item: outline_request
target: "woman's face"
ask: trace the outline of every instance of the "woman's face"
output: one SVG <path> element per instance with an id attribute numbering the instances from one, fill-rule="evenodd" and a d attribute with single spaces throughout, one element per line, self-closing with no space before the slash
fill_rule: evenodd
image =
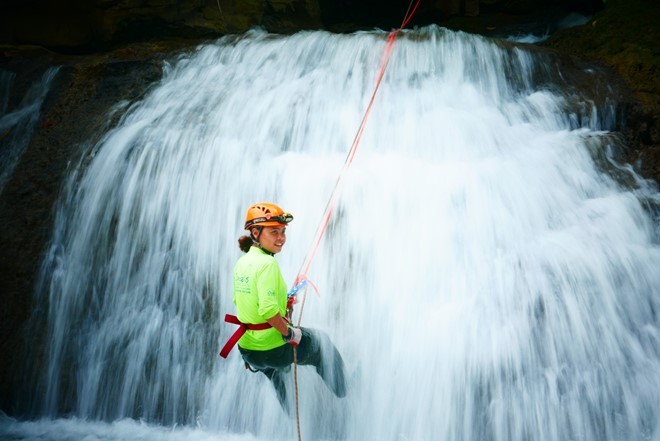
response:
<path id="1" fill-rule="evenodd" d="M 274 254 L 279 253 L 286 241 L 286 226 L 267 226 L 263 228 L 258 240 L 264 248 L 268 251 Z"/>

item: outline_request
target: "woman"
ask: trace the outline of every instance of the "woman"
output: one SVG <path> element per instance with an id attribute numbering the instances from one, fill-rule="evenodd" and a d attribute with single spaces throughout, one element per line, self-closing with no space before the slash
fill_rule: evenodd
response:
<path id="1" fill-rule="evenodd" d="M 234 268 L 234 300 L 238 313 L 238 321 L 242 324 L 244 333 L 238 341 L 239 350 L 245 362 L 255 370 L 263 372 L 273 383 L 280 403 L 287 412 L 291 410 L 287 403 L 284 376 L 293 362 L 294 345 L 297 350 L 297 364 L 302 365 L 313 365 L 328 387 L 339 397 L 346 396 L 344 365 L 341 355 L 325 333 L 313 329 L 293 327 L 285 318 L 287 310 L 287 288 L 274 255 L 280 252 L 286 241 L 286 227 L 293 219 L 292 215 L 283 211 L 279 206 L 269 203 L 259 203 L 248 208 L 244 227 L 250 234 L 239 238 L 239 246 L 246 254 L 239 259 Z"/>

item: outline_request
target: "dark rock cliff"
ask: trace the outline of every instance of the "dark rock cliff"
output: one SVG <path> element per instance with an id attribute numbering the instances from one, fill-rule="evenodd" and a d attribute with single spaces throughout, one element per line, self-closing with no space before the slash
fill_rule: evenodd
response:
<path id="1" fill-rule="evenodd" d="M 199 38 L 242 32 L 258 25 L 273 33 L 287 33 L 303 29 L 326 29 L 334 31 L 347 31 L 376 27 L 387 29 L 398 27 L 411 0 L 5 0 L 0 6 L 0 43 L 37 45 L 69 51 L 86 51 L 138 40 L 178 37 Z M 462 15 L 477 16 L 481 13 L 520 17 L 533 14 L 540 19 L 562 12 L 575 11 L 589 15 L 602 7 L 602 0 L 423 0 L 412 24 L 427 24 Z"/>
<path id="2" fill-rule="evenodd" d="M 0 97 L 9 109 L 15 108 L 31 85 L 51 66 L 61 66 L 43 103 L 31 141 L 4 188 L 0 188 L 0 320 L 0 409 L 12 415 L 16 396 L 12 380 L 22 346 L 35 343 L 24 339 L 22 330 L 30 314 L 38 269 L 53 226 L 55 203 L 71 162 L 79 160 L 84 147 L 95 143 L 102 132 L 118 122 L 109 116 L 120 102 L 125 106 L 139 99 L 161 75 L 163 60 L 180 50 L 226 33 L 239 33 L 258 25 L 272 32 L 287 33 L 303 29 L 324 29 L 341 32 L 374 27 L 391 28 L 398 26 L 409 1 L 343 0 L 50 0 L 7 0 L 0 5 L 0 69 L 17 75 L 8 96 Z M 544 45 L 564 57 L 596 63 L 612 73 L 617 90 L 629 90 L 622 103 L 626 114 L 620 126 L 630 148 L 625 157 L 646 176 L 660 182 L 659 116 L 658 33 L 659 6 L 656 0 L 608 0 L 604 8 L 600 0 L 481 0 L 478 14 L 466 14 L 465 4 L 454 11 L 450 0 L 423 1 L 412 26 L 431 23 L 490 36 L 503 32 L 554 31 L 557 19 L 571 11 L 592 16 L 585 25 L 557 31 Z M 0 148 L 11 133 L 0 133 Z"/>
<path id="3" fill-rule="evenodd" d="M 106 48 L 110 45 L 148 39 L 176 37 L 181 38 L 205 38 L 230 33 L 241 33 L 254 26 L 262 26 L 274 32 L 290 32 L 301 29 L 316 29 L 321 27 L 319 6 L 315 0 L 96 0 L 9 0 L 0 7 L 0 42 L 19 44 L 34 44 L 66 51 L 84 51 L 92 49 Z"/>
<path id="4" fill-rule="evenodd" d="M 0 69 L 18 72 L 7 102 L 10 110 L 20 107 L 27 91 L 40 80 L 44 72 L 53 65 L 60 66 L 44 101 L 30 142 L 4 188 L 0 188 L 0 307 L 0 351 L 4 354 L 0 369 L 0 409 L 11 414 L 16 392 L 12 383 L 15 377 L 22 374 L 17 359 L 23 346 L 39 343 L 23 337 L 23 328 L 30 316 L 40 263 L 52 233 L 56 201 L 69 168 L 81 159 L 81 152 L 98 141 L 104 132 L 118 121 L 119 112 L 114 112 L 141 98 L 152 84 L 160 79 L 162 72 L 162 61 L 175 47 L 178 51 L 190 43 L 170 43 L 166 48 L 162 43 L 120 49 L 107 53 L 90 56 L 65 56 L 37 48 L 6 51 L 4 60 L 0 65 Z M 12 133 L 0 133 L 0 150 L 7 147 L 5 141 Z"/>
<path id="5" fill-rule="evenodd" d="M 652 0 L 608 0 L 606 9 L 595 15 L 586 25 L 563 30 L 553 35 L 545 45 L 567 54 L 597 63 L 612 69 L 631 92 L 622 129 L 628 144 L 631 148 L 625 160 L 635 165 L 644 176 L 660 182 L 660 46 L 660 24 L 660 3 Z"/>

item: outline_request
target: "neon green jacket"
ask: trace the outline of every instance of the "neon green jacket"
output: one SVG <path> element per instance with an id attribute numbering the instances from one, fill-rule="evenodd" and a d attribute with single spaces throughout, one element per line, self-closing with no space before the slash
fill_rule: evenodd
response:
<path id="1" fill-rule="evenodd" d="M 234 268 L 233 293 L 233 301 L 237 308 L 238 319 L 243 323 L 256 324 L 267 323 L 266 319 L 275 316 L 278 312 L 284 317 L 286 313 L 287 295 L 286 284 L 282 276 L 276 259 L 259 248 L 252 246 L 249 251 L 238 260 Z M 238 342 L 239 346 L 244 349 L 261 351 L 269 350 L 284 345 L 281 333 L 274 328 L 263 330 L 248 330 Z"/>

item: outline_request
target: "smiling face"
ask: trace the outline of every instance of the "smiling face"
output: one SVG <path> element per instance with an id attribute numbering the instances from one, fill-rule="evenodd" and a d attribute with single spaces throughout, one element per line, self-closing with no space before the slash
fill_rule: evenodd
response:
<path id="1" fill-rule="evenodd" d="M 273 254 L 279 253 L 286 241 L 286 226 L 267 226 L 262 228 L 261 235 L 255 227 L 252 232 L 253 236 L 258 237 L 258 240 L 262 247 Z"/>

